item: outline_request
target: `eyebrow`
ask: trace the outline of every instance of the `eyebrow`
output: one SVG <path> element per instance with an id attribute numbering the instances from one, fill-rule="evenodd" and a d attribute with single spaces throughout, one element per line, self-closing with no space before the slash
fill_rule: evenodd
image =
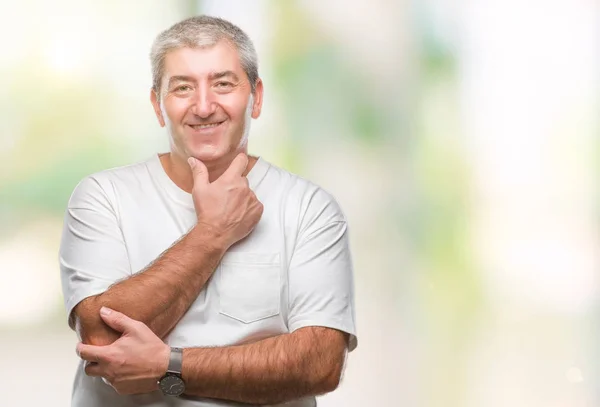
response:
<path id="1" fill-rule="evenodd" d="M 195 79 L 189 76 L 181 75 L 177 75 L 169 78 L 168 85 L 169 86 L 170 86 L 175 82 L 193 82 L 196 80 Z"/>
<path id="2" fill-rule="evenodd" d="M 220 79 L 226 77 L 231 77 L 235 81 L 239 81 L 238 76 L 234 72 L 230 70 L 225 70 L 227 71 L 214 72 L 208 75 L 210 80 L 215 80 Z M 194 82 L 196 81 L 193 77 L 184 75 L 176 75 L 169 78 L 168 85 L 169 86 L 176 82 Z"/>
<path id="3" fill-rule="evenodd" d="M 237 75 L 232 71 L 228 70 L 224 71 L 211 73 L 208 78 L 212 80 L 220 79 L 226 77 L 230 77 L 235 81 L 239 81 L 239 79 Z"/>

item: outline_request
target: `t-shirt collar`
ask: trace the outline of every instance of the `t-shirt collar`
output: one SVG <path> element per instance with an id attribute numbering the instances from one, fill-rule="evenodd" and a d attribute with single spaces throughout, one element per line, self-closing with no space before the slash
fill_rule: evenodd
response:
<path id="1" fill-rule="evenodd" d="M 175 184 L 165 171 L 160 160 L 160 154 L 154 154 L 148 161 L 148 167 L 152 176 L 157 180 L 171 198 L 187 207 L 193 208 L 193 202 L 191 194 L 185 191 Z M 269 163 L 258 157 L 256 163 L 247 175 L 249 186 L 254 192 L 266 174 L 269 168 Z"/>

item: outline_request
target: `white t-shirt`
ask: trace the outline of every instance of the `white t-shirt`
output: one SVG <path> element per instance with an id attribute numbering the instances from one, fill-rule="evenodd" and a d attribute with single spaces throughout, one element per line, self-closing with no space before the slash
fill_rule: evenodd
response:
<path id="1" fill-rule="evenodd" d="M 165 340 L 169 345 L 177 347 L 209 347 L 242 344 L 294 331 L 305 326 L 331 327 L 350 334 L 350 351 L 356 347 L 353 276 L 345 217 L 333 197 L 317 186 L 259 158 L 247 176 L 250 186 L 264 206 L 262 218 L 249 236 L 228 250 L 213 275 L 190 308 Z M 142 270 L 195 225 L 196 217 L 191 195 L 177 187 L 163 170 L 159 156 L 155 155 L 147 161 L 98 173 L 84 179 L 75 189 L 68 204 L 60 250 L 60 271 L 67 315 L 82 299 L 104 292 L 114 283 Z M 77 369 L 71 404 L 76 407 L 183 406 L 236 406 L 241 404 L 220 400 L 164 397 L 159 391 L 136 396 L 121 396 L 99 378 L 86 376 L 82 362 Z M 285 405 L 289 406 L 316 406 L 313 396 Z"/>

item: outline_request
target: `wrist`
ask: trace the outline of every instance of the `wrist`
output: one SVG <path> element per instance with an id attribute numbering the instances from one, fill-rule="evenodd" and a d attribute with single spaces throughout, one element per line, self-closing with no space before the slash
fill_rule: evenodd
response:
<path id="1" fill-rule="evenodd" d="M 171 349 L 169 345 L 164 344 L 157 353 L 157 365 L 156 370 L 157 368 L 156 374 L 157 380 L 163 377 L 167 373 L 169 364 L 170 358 Z"/>
<path id="2" fill-rule="evenodd" d="M 158 385 L 163 394 L 167 396 L 180 396 L 185 392 L 186 388 L 185 382 L 182 378 L 183 349 L 181 348 L 169 347 L 169 356 L 168 365 L 165 373 L 158 382 Z"/>
<path id="3" fill-rule="evenodd" d="M 188 234 L 194 243 L 204 249 L 209 253 L 224 253 L 229 248 L 230 244 L 223 233 L 213 226 L 205 223 L 198 222 L 190 231 Z"/>

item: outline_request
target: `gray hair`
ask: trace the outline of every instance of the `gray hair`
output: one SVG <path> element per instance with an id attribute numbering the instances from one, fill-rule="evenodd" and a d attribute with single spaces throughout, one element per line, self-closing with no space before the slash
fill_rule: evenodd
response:
<path id="1" fill-rule="evenodd" d="M 236 47 L 239 54 L 241 64 L 250 82 L 252 95 L 254 94 L 258 77 L 258 66 L 257 55 L 252 42 L 246 33 L 238 27 L 230 22 L 216 17 L 202 15 L 189 18 L 177 23 L 157 36 L 152 46 L 150 56 L 152 68 L 152 88 L 158 95 L 160 90 L 162 77 L 164 73 L 164 66 L 165 56 L 169 51 L 185 47 L 196 48 L 212 47 L 222 40 L 226 40 Z"/>

